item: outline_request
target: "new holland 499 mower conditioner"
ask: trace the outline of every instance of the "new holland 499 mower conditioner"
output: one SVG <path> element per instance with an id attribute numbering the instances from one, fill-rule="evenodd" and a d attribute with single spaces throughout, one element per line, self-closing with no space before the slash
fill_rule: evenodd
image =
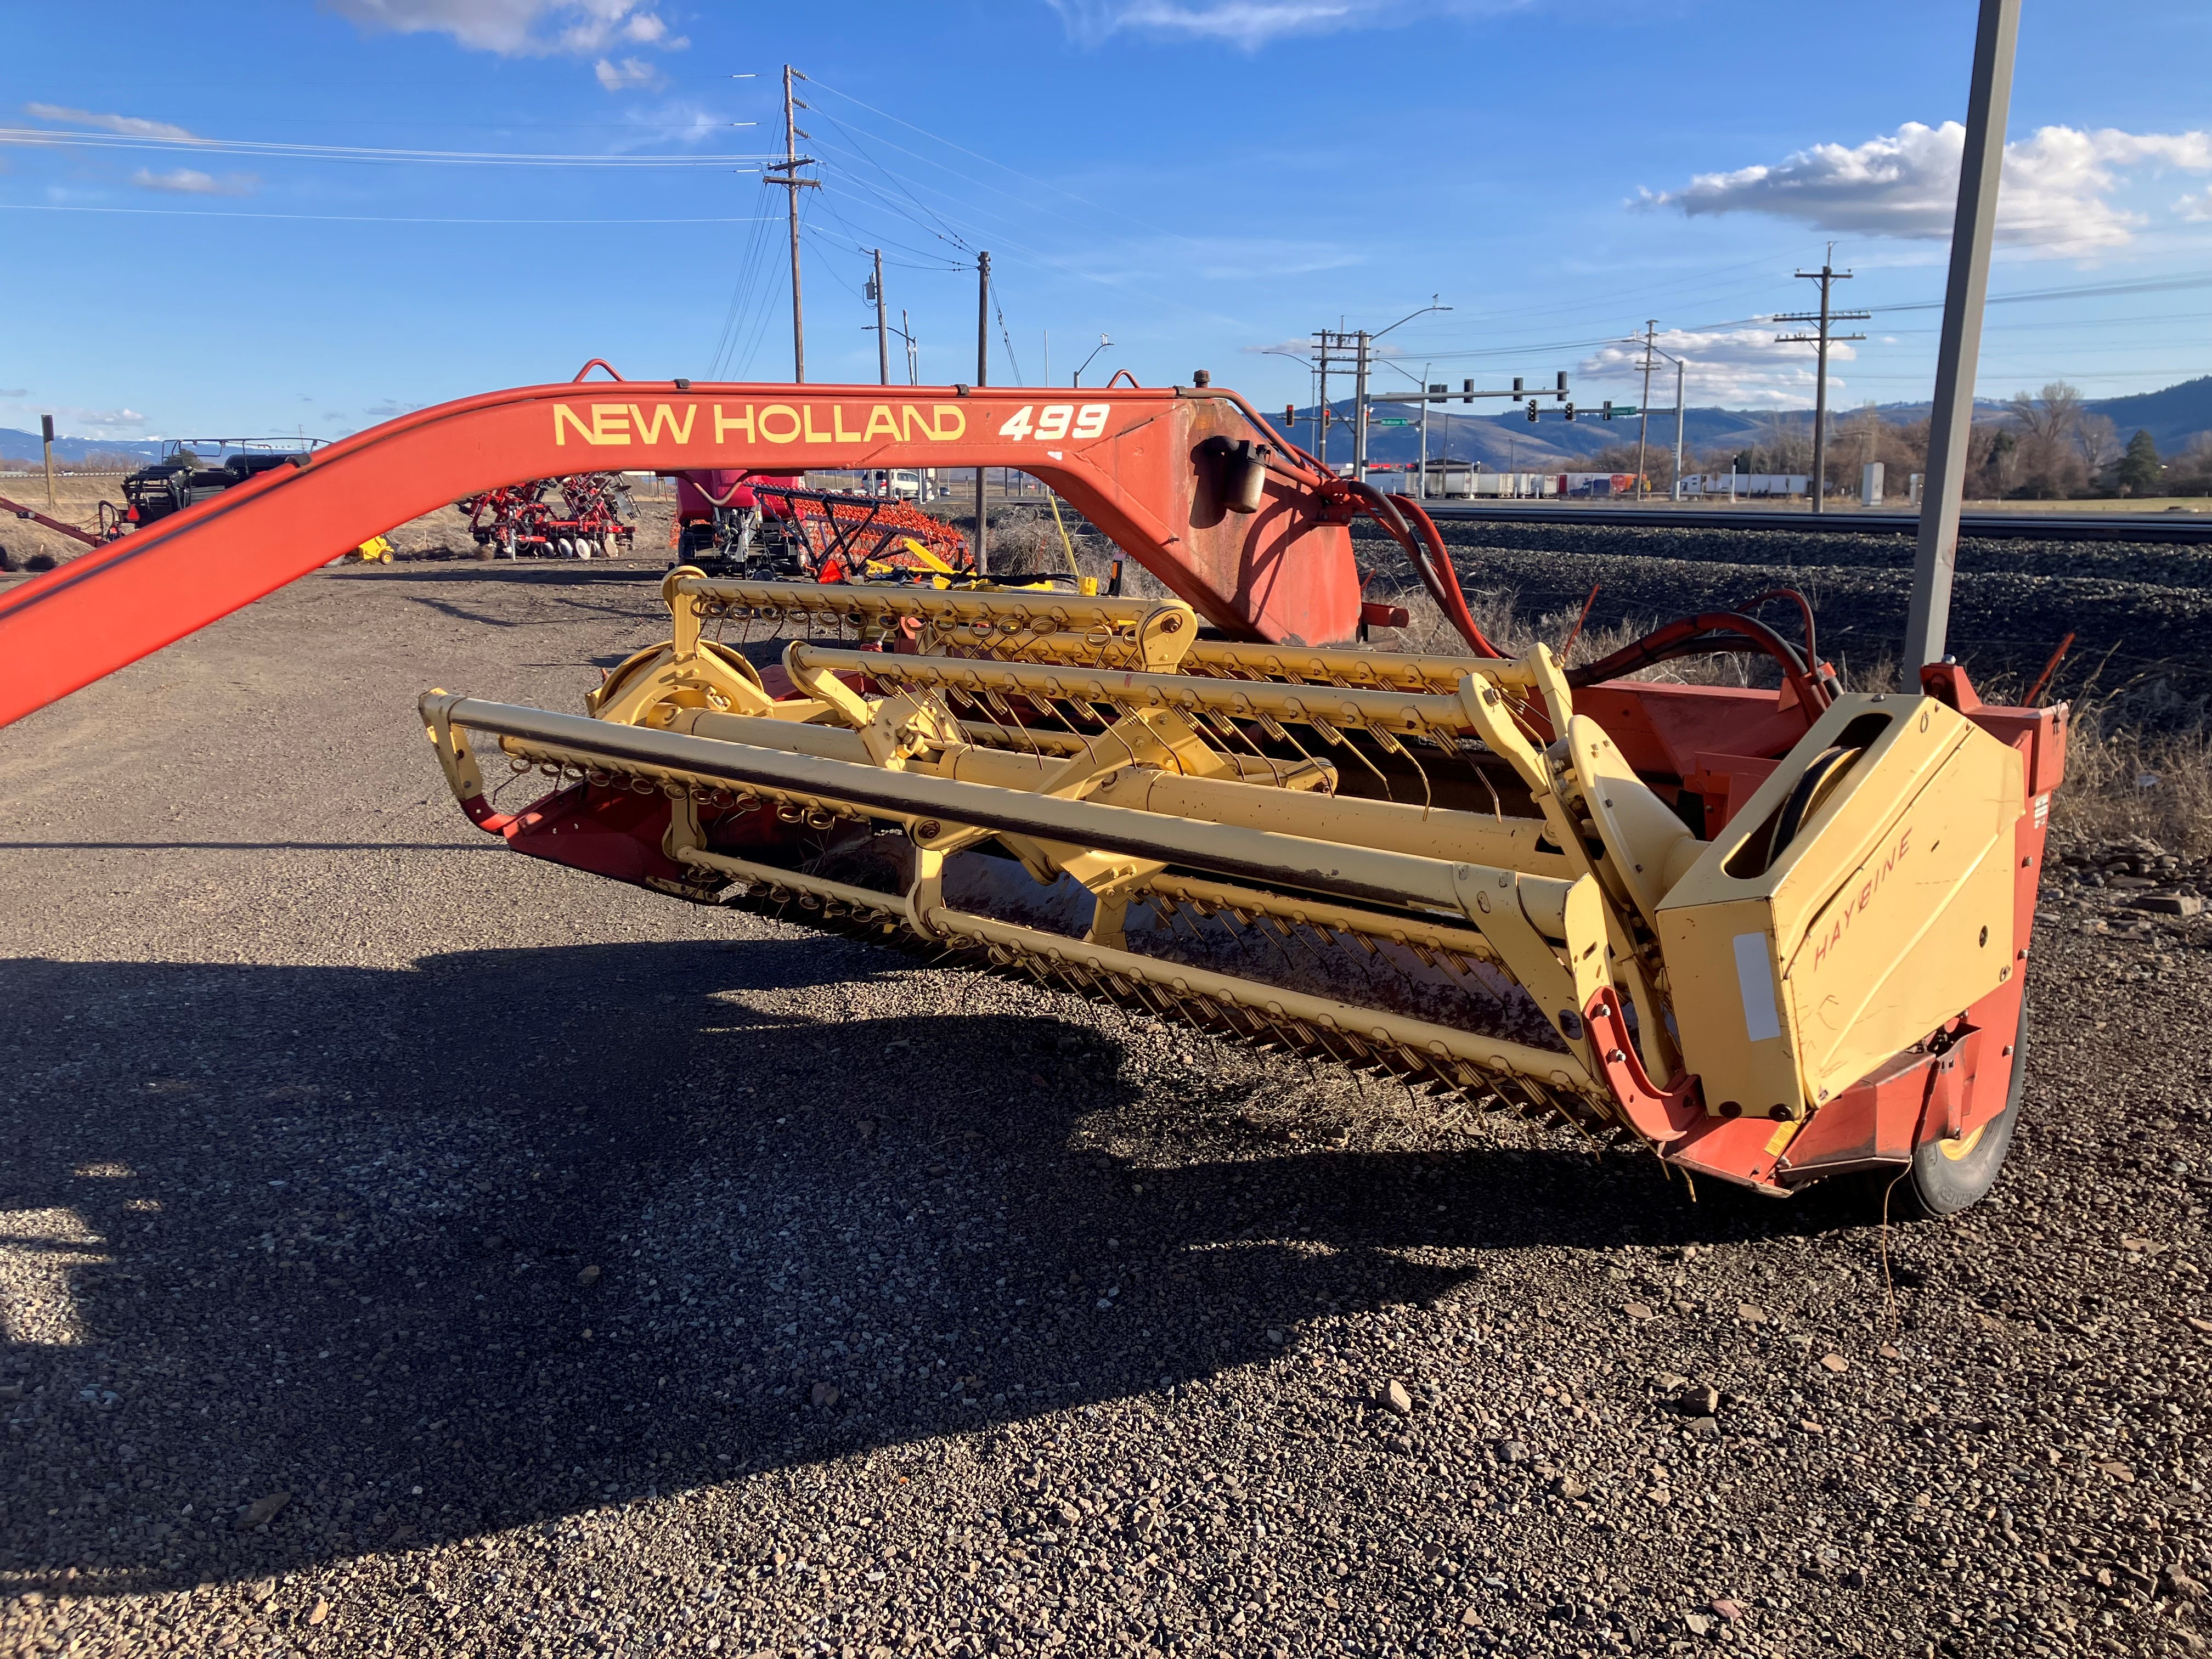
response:
<path id="1" fill-rule="evenodd" d="M 1172 597 L 1155 602 L 957 582 L 816 585 L 669 574 L 670 637 L 582 691 L 581 713 L 508 706 L 441 689 L 420 701 L 429 750 L 467 817 L 518 850 L 701 904 L 730 904 L 1039 980 L 1200 1027 L 1568 1122 L 1691 1170 L 1778 1194 L 1844 1172 L 1893 1172 L 1924 1212 L 1958 1210 L 1988 1189 L 2009 1141 L 2027 1056 L 2024 987 L 2045 828 L 2064 759 L 2064 710 L 1989 707 L 1948 663 L 1900 693 L 1850 691 L 1810 648 L 1737 611 L 1685 617 L 1605 660 L 1565 671 L 1547 649 L 1502 657 L 1469 617 L 1441 538 L 1422 509 L 1324 471 L 1225 390 L 900 389 L 577 380 L 434 406 L 314 452 L 0 595 L 0 720 L 11 720 L 197 629 L 422 510 L 524 479 L 609 469 L 795 474 L 810 468 L 1010 467 L 1036 476 L 1160 580 Z M 1467 642 L 1464 656 L 1366 649 L 1350 526 L 1363 514 L 1388 530 Z M 1718 652 L 1771 659 L 1771 690 L 1627 678 L 1665 660 Z M 518 811 L 494 809 L 486 773 L 541 771 L 546 793 Z M 795 635 L 764 672 L 739 648 L 748 635 Z"/>

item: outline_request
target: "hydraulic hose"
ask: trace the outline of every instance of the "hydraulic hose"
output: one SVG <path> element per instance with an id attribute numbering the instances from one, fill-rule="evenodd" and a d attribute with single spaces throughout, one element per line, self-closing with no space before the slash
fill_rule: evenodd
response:
<path id="1" fill-rule="evenodd" d="M 1701 613 L 1671 623 L 1600 659 L 1567 671 L 1567 682 L 1575 688 L 1596 684 L 1669 660 L 1692 656 L 1759 653 L 1772 658 L 1808 713 L 1817 714 L 1832 703 L 1831 690 L 1819 680 L 1794 647 L 1765 623 L 1737 611 Z"/>
<path id="2" fill-rule="evenodd" d="M 1804 633 L 1802 659 L 1808 669 L 1832 697 L 1844 689 L 1833 671 L 1820 661 L 1817 641 L 1817 628 L 1811 605 L 1802 592 L 1791 588 L 1771 590 L 1733 608 L 1747 616 L 1765 604 L 1785 599 L 1795 605 L 1802 617 Z"/>
<path id="3" fill-rule="evenodd" d="M 1345 479 L 1337 481 L 1346 493 L 1399 544 L 1444 616 L 1475 653 L 1498 659 L 1506 654 L 1486 636 L 1469 612 L 1443 538 L 1432 519 L 1415 500 L 1386 495 L 1361 482 Z M 1414 522 L 1407 523 L 1408 509 Z"/>

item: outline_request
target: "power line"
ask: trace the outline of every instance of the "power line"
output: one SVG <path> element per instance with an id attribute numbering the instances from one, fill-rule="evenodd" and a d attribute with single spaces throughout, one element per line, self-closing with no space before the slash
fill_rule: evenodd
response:
<path id="1" fill-rule="evenodd" d="M 0 202 L 0 210 L 164 216 L 215 217 L 232 219 L 394 224 L 511 226 L 548 225 L 634 226 L 733 224 L 769 222 L 757 216 L 618 218 L 524 218 L 274 213 L 211 209 L 169 209 Z"/>
<path id="2" fill-rule="evenodd" d="M 759 155 L 719 154 L 668 156 L 473 152 L 320 145 L 286 142 L 70 133 L 43 129 L 0 128 L 0 143 L 36 148 L 61 147 L 155 150 L 237 155 L 265 159 L 292 159 L 359 162 L 532 167 L 574 167 L 628 169 L 672 167 L 685 169 L 726 168 L 734 162 L 756 166 L 772 158 Z"/>
<path id="3" fill-rule="evenodd" d="M 972 150 L 919 125 L 881 110 L 851 94 L 822 82 L 815 82 L 821 88 L 933 141 L 1042 188 L 1052 190 L 1096 211 L 1106 213 L 1156 234 L 1186 241 L 1194 241 L 1197 240 L 1143 222 L 1116 210 L 1092 201 L 1050 181 L 1025 173 L 991 157 Z M 986 188 L 996 188 L 981 181 L 970 179 Z M 915 159 L 928 161 L 929 158 L 916 155 Z M 943 167 L 941 162 L 929 162 Z M 956 171 L 945 167 L 947 172 Z"/>

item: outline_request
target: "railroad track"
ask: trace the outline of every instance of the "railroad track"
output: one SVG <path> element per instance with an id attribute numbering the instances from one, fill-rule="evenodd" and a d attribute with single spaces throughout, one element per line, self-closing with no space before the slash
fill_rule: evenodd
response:
<path id="1" fill-rule="evenodd" d="M 1586 525 L 1602 523 L 1623 526 L 1905 536 L 1917 535 L 1917 514 L 1850 510 L 1816 516 L 1804 510 L 1679 508 L 1669 507 L 1557 507 L 1518 503 L 1431 502 L 1428 510 L 1437 521 Z M 1960 534 L 1972 538 L 2065 541 L 2109 541 L 2187 544 L 2212 544 L 2212 511 L 2202 514 L 2124 514 L 1987 513 L 1961 514 Z"/>

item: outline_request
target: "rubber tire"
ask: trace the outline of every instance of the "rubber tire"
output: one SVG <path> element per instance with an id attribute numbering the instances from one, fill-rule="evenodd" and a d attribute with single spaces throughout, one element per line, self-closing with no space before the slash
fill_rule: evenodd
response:
<path id="1" fill-rule="evenodd" d="M 2008 1153 L 2021 1114 L 2030 1045 L 2028 1012 L 2024 1004 L 2014 1047 L 2006 1108 L 1971 1138 L 1969 1146 L 1957 1156 L 1946 1149 L 1952 1144 L 1936 1139 L 1917 1147 L 1907 1176 L 1897 1182 L 1891 1201 L 1891 1210 L 1926 1220 L 1960 1213 L 1984 1198 L 1995 1185 Z"/>

